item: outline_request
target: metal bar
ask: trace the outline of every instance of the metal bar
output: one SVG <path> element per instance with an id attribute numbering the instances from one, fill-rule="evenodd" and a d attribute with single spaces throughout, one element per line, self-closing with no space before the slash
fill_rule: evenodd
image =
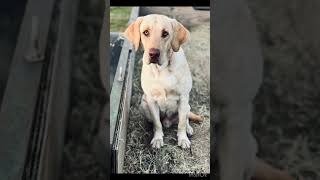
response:
<path id="1" fill-rule="evenodd" d="M 115 128 L 116 128 L 117 121 L 117 117 L 119 112 L 119 108 L 121 99 L 121 92 L 123 88 L 124 84 L 124 81 L 119 81 L 115 78 L 111 91 L 110 97 L 110 144 L 113 144 Z M 124 42 L 119 60 L 119 61 L 115 77 L 118 77 L 120 76 L 120 69 L 126 69 L 127 62 L 128 56 L 129 43 L 125 38 Z"/>
<path id="2" fill-rule="evenodd" d="M 135 54 L 133 51 L 133 47 L 130 48 L 131 53 L 128 62 L 128 73 L 126 83 L 125 95 L 126 94 L 124 101 L 125 101 L 123 112 L 123 116 L 121 125 L 118 138 L 119 138 L 118 145 L 118 155 L 117 160 L 118 164 L 117 173 L 123 173 L 123 166 L 125 154 L 126 140 L 127 130 L 129 115 L 130 106 L 132 90 L 132 81 L 134 70 L 135 58 Z"/>
<path id="3" fill-rule="evenodd" d="M 132 9 L 128 23 L 129 24 L 130 24 L 134 21 L 136 20 L 139 15 L 139 7 L 133 7 Z"/>

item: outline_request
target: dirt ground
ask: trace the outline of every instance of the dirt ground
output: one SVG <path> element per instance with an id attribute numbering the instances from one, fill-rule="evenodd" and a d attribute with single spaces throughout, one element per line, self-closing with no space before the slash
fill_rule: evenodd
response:
<path id="1" fill-rule="evenodd" d="M 176 134 L 177 130 L 177 125 L 168 129 L 164 129 L 164 147 L 159 150 L 155 150 L 151 148 L 150 143 L 153 134 L 152 129 L 152 125 L 148 123 L 142 116 L 138 108 L 139 106 L 142 93 L 140 82 L 140 76 L 142 64 L 141 58 L 143 53 L 140 48 L 137 54 L 135 68 L 134 72 L 133 89 L 129 119 L 127 141 L 127 145 L 124 168 L 125 173 L 191 173 L 195 172 L 210 173 L 210 102 L 209 95 L 210 91 L 209 87 L 210 75 L 210 44 L 209 40 L 210 32 L 210 25 L 209 11 L 205 11 L 199 12 L 204 15 L 198 17 L 198 20 L 202 20 L 202 23 L 186 21 L 197 14 L 190 8 L 184 10 L 184 17 L 180 13 L 184 9 L 180 8 L 160 8 L 161 14 L 165 14 L 177 18 L 178 21 L 186 23 L 191 35 L 191 41 L 187 42 L 183 47 L 192 73 L 193 85 L 190 96 L 190 103 L 192 111 L 205 117 L 204 122 L 200 124 L 190 123 L 194 130 L 194 134 L 191 139 L 192 146 L 191 150 L 184 150 L 177 146 Z M 142 13 L 159 13 L 159 7 L 142 9 Z"/>

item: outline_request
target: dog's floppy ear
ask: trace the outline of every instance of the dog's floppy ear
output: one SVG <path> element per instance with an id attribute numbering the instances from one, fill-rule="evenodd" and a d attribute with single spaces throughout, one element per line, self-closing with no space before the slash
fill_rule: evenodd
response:
<path id="1" fill-rule="evenodd" d="M 130 24 L 128 28 L 125 30 L 124 35 L 134 46 L 135 50 L 138 50 L 140 41 L 140 33 L 139 31 L 140 25 L 142 21 L 142 17 L 138 17 L 134 22 Z"/>
<path id="2" fill-rule="evenodd" d="M 175 52 L 179 51 L 180 45 L 181 45 L 185 42 L 190 38 L 190 34 L 188 30 L 180 23 L 174 19 L 173 19 L 171 23 L 172 25 L 174 34 L 173 37 L 171 44 L 173 49 Z"/>

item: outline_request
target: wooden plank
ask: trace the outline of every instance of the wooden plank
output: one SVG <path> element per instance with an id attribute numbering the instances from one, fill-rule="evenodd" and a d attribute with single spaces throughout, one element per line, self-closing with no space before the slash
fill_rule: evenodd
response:
<path id="1" fill-rule="evenodd" d="M 31 63 L 26 61 L 25 56 L 30 45 L 31 23 L 32 17 L 38 17 L 39 31 L 39 43 L 40 47 L 46 47 L 48 33 L 53 6 L 55 0 L 49 0 L 45 1 L 41 0 L 29 0 L 26 6 L 26 10 L 20 30 L 19 37 L 17 43 L 5 92 L 0 113 L 0 142 L 2 146 L 0 149 L 0 180 L 12 180 L 21 179 L 23 172 L 29 139 L 31 125 L 34 115 L 43 62 Z"/>

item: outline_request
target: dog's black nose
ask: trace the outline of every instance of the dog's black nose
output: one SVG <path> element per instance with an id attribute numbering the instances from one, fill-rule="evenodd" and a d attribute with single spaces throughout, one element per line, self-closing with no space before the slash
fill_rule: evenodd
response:
<path id="1" fill-rule="evenodd" d="M 158 49 L 153 48 L 149 49 L 150 64 L 151 63 L 158 63 L 160 54 L 160 50 Z"/>

